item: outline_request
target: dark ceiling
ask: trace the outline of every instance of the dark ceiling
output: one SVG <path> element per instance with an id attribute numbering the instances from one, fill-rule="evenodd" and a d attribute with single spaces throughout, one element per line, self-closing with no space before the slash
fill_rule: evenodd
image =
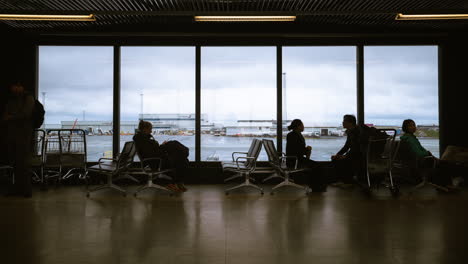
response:
<path id="1" fill-rule="evenodd" d="M 93 32 L 109 33 L 114 32 L 245 32 L 283 33 L 340 32 L 420 32 L 424 33 L 457 32 L 468 32 L 468 20 L 408 21 L 395 21 L 395 14 L 400 13 L 468 13 L 468 0 L 0 0 L 0 13 L 19 14 L 30 13 L 39 14 L 95 14 L 97 21 L 93 22 L 29 21 L 0 21 L 0 29 L 39 34 L 70 32 L 80 33 Z M 210 22 L 194 22 L 193 15 L 297 15 L 296 22 Z"/>

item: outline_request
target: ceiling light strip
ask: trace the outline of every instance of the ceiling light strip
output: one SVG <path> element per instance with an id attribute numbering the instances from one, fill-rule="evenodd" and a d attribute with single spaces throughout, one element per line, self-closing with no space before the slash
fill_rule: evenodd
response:
<path id="1" fill-rule="evenodd" d="M 296 17 L 297 16 L 195 16 L 195 21 L 200 22 L 247 22 L 256 21 L 265 22 L 272 21 L 277 22 L 275 21 L 286 22 L 295 21 Z"/>
<path id="2" fill-rule="evenodd" d="M 96 17 L 92 14 L 86 15 L 51 15 L 29 14 L 0 14 L 0 20 L 31 20 L 38 21 L 36 20 L 43 21 L 96 21 Z"/>
<path id="3" fill-rule="evenodd" d="M 439 20 L 458 19 L 468 19 L 468 14 L 405 14 L 399 13 L 398 15 L 397 13 L 395 20 Z"/>

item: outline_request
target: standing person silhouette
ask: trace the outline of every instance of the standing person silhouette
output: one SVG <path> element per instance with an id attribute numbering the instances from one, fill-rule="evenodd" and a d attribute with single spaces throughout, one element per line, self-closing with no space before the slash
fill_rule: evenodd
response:
<path id="1" fill-rule="evenodd" d="M 15 180 L 9 194 L 30 197 L 32 196 L 32 189 L 31 176 L 29 171 L 32 148 L 32 142 L 33 126 L 32 117 L 35 102 L 33 96 L 26 92 L 24 87 L 21 82 L 12 82 L 9 87 L 9 93 L 2 119 L 6 123 L 7 143 L 7 147 L 9 163 L 14 167 Z"/>

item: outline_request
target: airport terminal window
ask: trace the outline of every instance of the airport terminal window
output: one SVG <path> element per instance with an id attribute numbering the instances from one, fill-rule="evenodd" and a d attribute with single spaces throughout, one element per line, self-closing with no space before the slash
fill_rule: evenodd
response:
<path id="1" fill-rule="evenodd" d="M 342 118 L 344 114 L 356 114 L 357 108 L 356 87 L 356 48 L 347 46 L 341 47 L 283 47 L 283 133 L 284 137 L 288 134 L 287 127 L 293 119 L 301 119 L 306 127 L 303 133 L 308 145 L 313 146 L 311 160 L 330 160 L 330 156 L 336 153 L 343 145 L 346 139 L 342 125 Z M 283 150 L 285 150 L 286 138 L 283 138 Z"/>
<path id="2" fill-rule="evenodd" d="M 195 47 L 121 47 L 121 122 L 120 137 L 121 143 L 131 140 L 141 118 L 153 124 L 153 135 L 159 143 L 170 140 L 177 140 L 188 147 L 190 151 L 189 160 L 195 160 L 195 154 Z"/>
<path id="3" fill-rule="evenodd" d="M 276 134 L 276 47 L 202 47 L 201 52 L 201 161 L 231 160 L 231 153 L 235 151 L 247 152 L 253 138 L 274 138 Z M 259 160 L 267 160 L 266 152 L 262 150 Z"/>
<path id="4" fill-rule="evenodd" d="M 422 145 L 436 156 L 439 156 L 439 133 L 438 110 L 438 46 L 368 46 L 364 48 L 365 94 L 365 122 L 374 126 L 395 128 L 401 133 L 401 125 L 404 119 L 413 119 L 419 127 L 416 134 L 419 138 Z"/>
<path id="5" fill-rule="evenodd" d="M 101 157 L 108 155 L 112 148 L 112 136 L 113 90 L 113 47 L 47 46 L 39 46 L 39 90 L 38 97 L 44 105 L 46 113 L 44 123 L 45 129 L 76 128 L 83 129 L 88 133 L 87 142 L 87 152 L 88 161 L 96 161 Z"/>

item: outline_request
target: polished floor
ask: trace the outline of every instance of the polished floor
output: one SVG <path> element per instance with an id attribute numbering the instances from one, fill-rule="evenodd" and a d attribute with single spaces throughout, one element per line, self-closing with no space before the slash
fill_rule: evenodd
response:
<path id="1" fill-rule="evenodd" d="M 196 185 L 189 186 L 189 192 L 179 196 L 158 195 L 150 191 L 136 198 L 132 196 L 124 197 L 113 191 L 93 193 L 89 199 L 85 197 L 82 186 L 64 186 L 44 192 L 36 191 L 32 199 L 0 197 L 0 263 L 244 263 L 464 263 L 468 263 L 468 189 L 455 194 L 438 194 L 429 188 L 412 195 L 405 194 L 396 199 L 391 197 L 386 189 L 378 190 L 372 198 L 365 197 L 358 189 L 347 190 L 330 187 L 326 193 L 308 195 L 293 190 L 262 196 L 254 191 L 242 191 L 225 196 L 223 185 Z M 130 191 L 137 186 L 129 186 Z"/>

